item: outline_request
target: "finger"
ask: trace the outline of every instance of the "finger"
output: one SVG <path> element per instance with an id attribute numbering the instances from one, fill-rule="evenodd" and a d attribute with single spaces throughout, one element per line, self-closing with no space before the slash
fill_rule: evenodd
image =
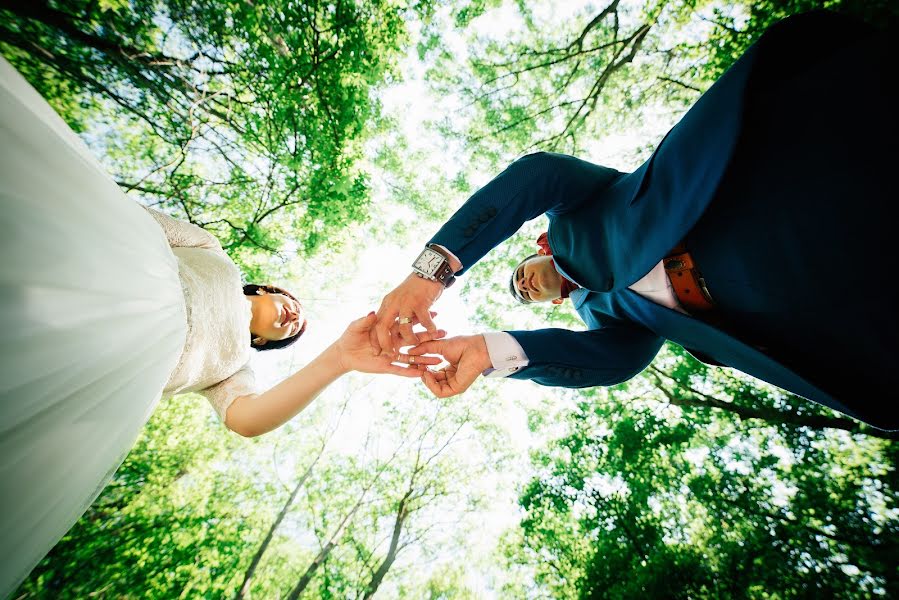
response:
<path id="1" fill-rule="evenodd" d="M 369 339 L 373 354 L 376 356 L 380 353 L 380 347 L 377 336 L 376 328 L 373 326 L 368 330 Z"/>
<path id="2" fill-rule="evenodd" d="M 445 397 L 445 393 L 442 385 L 436 378 L 435 374 L 429 371 L 424 373 L 423 372 L 421 379 L 425 385 L 433 395 L 439 398 Z"/>
<path id="3" fill-rule="evenodd" d="M 411 356 L 408 354 L 397 353 L 397 354 L 392 362 L 397 363 L 413 365 L 436 365 L 443 362 L 441 358 L 434 356 Z"/>
<path id="4" fill-rule="evenodd" d="M 394 365 L 388 365 L 388 366 L 383 373 L 412 378 L 418 378 L 422 375 L 418 368 L 412 367 L 405 367 Z"/>
<path id="5" fill-rule="evenodd" d="M 354 332 L 360 332 L 369 330 L 376 321 L 376 316 L 373 311 L 362 317 L 351 322 L 348 328 Z"/>
<path id="6" fill-rule="evenodd" d="M 413 325 L 421 323 L 420 322 L 420 320 L 417 314 L 413 317 L 412 323 Z M 429 311 L 430 316 L 432 319 L 438 315 L 438 312 L 434 311 Z"/>
<path id="7" fill-rule="evenodd" d="M 454 389 L 449 379 L 442 381 L 438 380 L 435 376 L 434 383 L 434 387 L 432 391 L 438 398 L 447 398 L 453 396 L 457 393 Z"/>
<path id="8" fill-rule="evenodd" d="M 429 331 L 433 331 L 437 329 L 437 327 L 433 321 L 429 310 L 416 310 L 415 315 L 420 321 L 421 325 L 425 327 Z"/>
<path id="9" fill-rule="evenodd" d="M 429 370 L 429 371 L 436 381 L 445 381 L 446 377 L 446 373 L 444 369 L 438 370 Z"/>
<path id="10" fill-rule="evenodd" d="M 443 354 L 444 340 L 432 340 L 430 341 L 425 341 L 411 348 L 407 352 L 408 354 L 417 356 L 425 354 Z"/>
<path id="11" fill-rule="evenodd" d="M 424 331 L 426 332 L 418 332 L 417 334 L 419 338 L 419 345 L 422 343 L 435 340 L 440 339 L 445 337 L 447 333 L 445 330 L 437 330 L 433 332 Z"/>
<path id="12" fill-rule="evenodd" d="M 437 391 L 437 385 L 433 372 L 427 371 L 421 374 L 421 379 L 424 384 L 432 393 L 436 395 Z"/>
<path id="13" fill-rule="evenodd" d="M 392 344 L 390 334 L 390 329 L 393 325 L 397 315 L 397 310 L 384 310 L 383 316 L 379 311 L 377 324 L 375 327 L 378 345 L 378 353 L 384 352 L 388 349 L 392 348 Z"/>
<path id="14" fill-rule="evenodd" d="M 399 338 L 394 339 L 394 344 L 401 343 L 401 346 L 406 346 L 418 344 L 419 340 L 417 335 L 413 330 L 413 325 L 416 321 L 414 317 L 410 317 L 410 322 L 406 323 L 400 323 L 398 328 L 399 332 Z M 399 346 L 397 346 L 397 351 Z"/>

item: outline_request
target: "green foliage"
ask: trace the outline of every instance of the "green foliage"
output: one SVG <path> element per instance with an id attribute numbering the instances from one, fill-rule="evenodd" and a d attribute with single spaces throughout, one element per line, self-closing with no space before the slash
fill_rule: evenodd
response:
<path id="1" fill-rule="evenodd" d="M 109 485 L 81 519 L 38 566 L 18 592 L 28 598 L 84 598 L 96 593 L 109 597 L 132 597 L 138 589 L 148 597 L 174 597 L 189 590 L 196 596 L 221 596 L 229 589 L 231 573 L 264 525 L 267 516 L 266 505 L 258 501 L 274 491 L 263 476 L 248 477 L 240 469 L 222 470 L 214 463 L 219 457 L 246 451 L 245 443 L 232 436 L 222 436 L 219 422 L 213 421 L 208 406 L 195 396 L 180 396 L 158 409 Z"/>
<path id="2" fill-rule="evenodd" d="M 753 42 L 758 39 L 767 28 L 776 22 L 791 15 L 814 10 L 825 9 L 852 15 L 875 26 L 884 28 L 899 21 L 899 5 L 889 0 L 766 0 L 747 3 L 748 18 L 740 19 L 741 23 L 731 15 L 719 9 L 715 11 L 712 19 L 716 26 L 706 44 L 713 48 L 701 69 L 704 77 L 714 80 L 722 74 L 742 53 Z"/>
<path id="3" fill-rule="evenodd" d="M 346 2 L 214 2 L 177 0 L 99 3 L 75 0 L 67 2 L 14 3 L 0 10 L 0 50 L 76 130 L 106 130 L 89 140 L 123 188 L 216 234 L 236 260 L 253 276 L 280 269 L 270 256 L 334 247 L 347 225 L 367 219 L 369 180 L 359 167 L 363 141 L 380 116 L 374 88 L 399 76 L 395 63 L 408 42 L 407 20 L 414 15 L 427 16 L 431 10 L 429 2 L 398 3 L 388 1 Z"/>
<path id="4" fill-rule="evenodd" d="M 26 598 L 234 597 L 269 530 L 273 534 L 249 583 L 253 598 L 284 597 L 301 584 L 307 598 L 353 597 L 480 598 L 485 589 L 505 598 L 889 597 L 899 595 L 898 448 L 886 435 L 730 371 L 702 365 L 680 347 L 669 345 L 643 375 L 610 390 L 545 390 L 517 382 L 479 382 L 465 397 L 437 403 L 418 390 L 380 401 L 374 388 L 353 398 L 366 431 L 337 429 L 319 463 L 311 464 L 320 440 L 312 433 L 335 412 L 323 399 L 275 437 L 251 443 L 224 432 L 197 398 L 179 397 L 160 408 L 106 491 L 18 590 Z M 575 152 L 650 120 L 671 121 L 775 19 L 817 5 L 812 2 L 618 2 L 586 7 L 552 21 L 565 3 L 483 0 L 444 2 L 213 2 L 100 0 L 6 5 L 0 11 L 0 49 L 89 143 L 127 190 L 214 231 L 253 281 L 289 268 L 288 255 L 334 249 L 350 235 L 377 243 L 422 232 L 415 215 L 436 221 L 512 156 L 535 147 Z M 508 275 L 546 226 L 540 218 L 469 271 L 463 291 L 477 328 L 582 327 L 571 307 L 519 306 L 506 291 Z M 415 40 L 440 99 L 432 110 L 435 130 L 451 137 L 420 145 L 398 133 L 402 119 L 381 115 L 378 89 L 401 78 L 399 56 Z M 497 551 L 502 565 L 475 564 L 497 497 L 517 486 L 522 522 L 505 533 Z M 530 407 L 526 425 L 533 444 L 527 473 L 499 424 L 513 414 L 510 405 Z M 329 255 L 304 266 L 307 276 L 327 281 L 362 257 L 361 240 L 341 262 Z M 871 18 L 894 12 L 893 2 L 834 2 L 832 6 Z M 521 20 L 508 32 L 490 36 L 492 11 L 502 6 Z M 436 170 L 431 156 L 452 157 L 455 135 L 466 141 L 466 163 Z M 643 158 L 653 147 L 645 140 L 625 151 Z M 460 30 L 466 44 L 445 43 L 451 26 Z M 372 191 L 384 191 L 390 202 L 370 204 Z M 406 32 L 417 18 L 418 40 Z M 325 284 L 316 296 L 333 295 Z"/>
<path id="5" fill-rule="evenodd" d="M 533 567 L 537 584 L 550 596 L 602 598 L 681 597 L 870 597 L 895 595 L 899 581 L 894 565 L 899 561 L 895 443 L 831 429 L 786 428 L 741 422 L 733 413 L 659 410 L 637 382 L 610 393 L 604 403 L 591 391 L 567 417 L 566 433 L 535 453 L 532 459 L 538 472 L 519 498 L 526 515 L 521 524 L 523 547 L 507 549 L 508 561 Z"/>
<path id="6" fill-rule="evenodd" d="M 601 7 L 590 5 L 559 18 L 548 4 L 519 2 L 514 5 L 524 27 L 509 34 L 492 35 L 486 27 L 480 35 L 467 35 L 468 64 L 446 49 L 439 55 L 429 75 L 434 86 L 446 93 L 460 93 L 468 119 L 447 125 L 446 132 L 462 137 L 474 153 L 492 152 L 504 157 L 535 150 L 548 150 L 579 154 L 593 141 L 605 135 L 639 125 L 643 107 L 651 107 L 660 102 L 677 109 L 694 100 L 699 89 L 693 82 L 677 80 L 673 74 L 687 61 L 670 42 L 691 25 L 691 18 L 709 3 L 649 2 L 610 2 Z"/>
<path id="7" fill-rule="evenodd" d="M 471 154 L 501 165 L 517 155 L 537 150 L 557 151 L 578 155 L 601 154 L 600 144 L 614 134 L 637 133 L 653 146 L 683 111 L 749 47 L 769 25 L 791 14 L 822 8 L 847 12 L 882 27 L 899 18 L 899 6 L 888 0 L 777 0 L 722 3 L 709 0 L 671 2 L 655 0 L 611 0 L 574 9 L 545 0 L 505 2 L 502 17 L 508 21 L 510 13 L 522 24 L 507 31 L 488 2 L 464 2 L 455 12 L 464 51 L 435 44 L 421 51 L 433 61 L 428 80 L 442 94 L 459 97 L 461 108 L 441 124 L 441 133 L 462 139 Z M 615 166 L 634 167 L 649 154 L 643 148 L 630 146 L 613 158 Z"/>

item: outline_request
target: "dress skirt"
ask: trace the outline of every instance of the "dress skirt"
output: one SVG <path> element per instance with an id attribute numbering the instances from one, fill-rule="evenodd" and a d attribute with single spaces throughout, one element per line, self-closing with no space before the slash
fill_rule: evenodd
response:
<path id="1" fill-rule="evenodd" d="M 155 406 L 183 348 L 186 332 L 184 297 L 178 275 L 178 264 L 155 220 L 120 190 L 82 143 L 49 106 L 5 60 L 0 61 L 0 325 L 0 598 L 9 595 L 88 507 L 122 461 Z"/>
<path id="2" fill-rule="evenodd" d="M 899 195 L 897 184 L 899 122 L 892 85 L 898 59 L 895 42 L 856 21 L 824 12 L 792 17 L 772 27 L 759 41 L 756 63 L 748 83 L 744 126 L 730 163 L 715 197 L 685 241 L 726 319 L 721 327 L 756 346 L 874 423 L 896 423 L 898 393 L 894 373 L 899 355 L 899 301 L 897 297 L 899 229 L 893 216 Z"/>

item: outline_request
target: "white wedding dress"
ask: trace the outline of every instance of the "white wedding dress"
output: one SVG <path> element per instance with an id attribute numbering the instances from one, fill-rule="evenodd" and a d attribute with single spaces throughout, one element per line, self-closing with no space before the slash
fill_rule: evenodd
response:
<path id="1" fill-rule="evenodd" d="M 254 391 L 249 361 L 249 304 L 243 296 L 239 272 L 212 236 L 193 226 L 146 210 L 125 196 L 76 135 L 8 63 L 0 59 L 0 353 L 0 597 L 8 596 L 90 505 L 125 456 L 163 393 L 204 390 L 221 417 L 235 396 Z"/>

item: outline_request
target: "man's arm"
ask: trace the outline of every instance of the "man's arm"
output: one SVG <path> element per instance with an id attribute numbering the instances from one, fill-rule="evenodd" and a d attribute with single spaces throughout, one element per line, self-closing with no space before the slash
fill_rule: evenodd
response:
<path id="1" fill-rule="evenodd" d="M 577 332 L 561 329 L 546 329 L 531 331 L 509 331 L 527 354 L 528 365 L 509 375 L 510 378 L 532 380 L 541 385 L 576 388 L 615 385 L 630 379 L 645 369 L 657 354 L 664 342 L 663 338 L 638 325 L 623 322 L 614 326 L 589 331 Z"/>
<path id="2" fill-rule="evenodd" d="M 493 248 L 518 231 L 522 224 L 543 214 L 560 214 L 574 209 L 594 197 L 620 175 L 617 170 L 597 165 L 568 155 L 540 152 L 520 158 L 468 199 L 431 239 L 430 243 L 438 244 L 448 249 L 461 261 L 462 269 L 457 275 L 462 274 Z"/>
<path id="3" fill-rule="evenodd" d="M 518 379 L 530 379 L 542 385 L 574 388 L 615 385 L 631 378 L 645 368 L 656 355 L 664 339 L 641 327 L 624 323 L 620 326 L 580 332 L 558 329 L 510 332 L 526 353 L 528 364 L 509 376 Z M 423 343 L 409 350 L 409 355 L 440 354 L 451 364 L 437 373 L 425 372 L 422 376 L 423 382 L 437 397 L 448 397 L 462 393 L 486 370 L 494 367 L 483 335 L 457 337 Z"/>
<path id="4" fill-rule="evenodd" d="M 430 241 L 450 251 L 461 263 L 460 276 L 489 251 L 517 231 L 523 223 L 544 213 L 557 214 L 571 210 L 594 197 L 620 175 L 618 171 L 590 163 L 570 156 L 537 152 L 516 161 L 472 196 L 447 222 Z M 385 297 L 378 312 L 378 323 L 372 340 L 375 351 L 392 350 L 398 341 L 390 339 L 389 332 L 395 318 L 418 318 L 430 331 L 433 327 L 426 313 L 442 292 L 440 283 L 419 279 L 412 275 Z"/>

